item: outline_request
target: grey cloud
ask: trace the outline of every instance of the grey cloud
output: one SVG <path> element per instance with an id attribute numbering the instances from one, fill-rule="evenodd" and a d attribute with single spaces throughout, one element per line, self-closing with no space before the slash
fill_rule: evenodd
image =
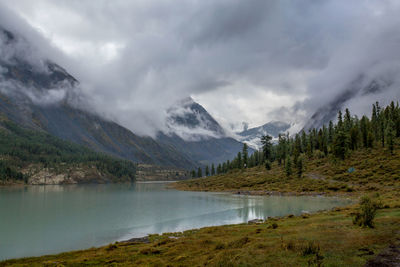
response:
<path id="1" fill-rule="evenodd" d="M 33 25 L 39 25 L 47 38 L 66 51 L 71 51 L 68 58 L 50 49 L 47 55 L 65 67 L 80 80 L 83 94 L 89 95 L 94 109 L 118 121 L 137 133 L 154 135 L 159 128 L 167 131 L 165 110 L 178 100 L 190 95 L 200 96 L 211 113 L 217 114 L 230 122 L 239 124 L 243 121 L 249 121 L 251 128 L 257 122 L 293 118 L 300 123 L 314 111 L 348 88 L 349 84 L 360 75 L 365 75 L 365 83 L 393 72 L 390 78 L 395 80 L 386 93 L 376 96 L 382 98 L 399 97 L 395 90 L 398 64 L 400 60 L 396 49 L 399 43 L 398 14 L 400 10 L 398 2 L 389 0 L 355 1 L 326 0 L 268 1 L 211 0 L 197 1 L 179 0 L 172 2 L 148 1 L 82 1 L 60 0 L 56 2 L 48 0 L 17 0 L 3 3 L 25 18 Z M 261 112 L 253 114 L 254 119 L 242 116 L 244 109 L 259 104 Z M 27 38 L 33 39 L 38 46 L 49 47 L 37 34 L 29 33 Z M 256 98 L 269 91 L 277 97 L 261 101 Z M 289 99 L 277 107 L 276 99 Z M 242 98 L 248 102 L 236 106 L 237 100 Z M 23 28 L 21 23 L 12 23 L 13 28 Z M 206 95 L 219 100 L 208 100 L 200 95 Z M 306 95 L 307 101 L 298 100 Z M 40 15 L 46 11 L 47 17 Z"/>

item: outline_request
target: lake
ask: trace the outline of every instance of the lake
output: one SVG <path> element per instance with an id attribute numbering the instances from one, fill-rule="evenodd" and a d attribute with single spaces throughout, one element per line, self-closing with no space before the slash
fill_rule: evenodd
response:
<path id="1" fill-rule="evenodd" d="M 0 259 L 6 259 L 30 256 L 36 256 L 105 245 L 114 242 L 147 235 L 153 233 L 174 232 L 207 226 L 242 223 L 252 219 L 291 214 L 300 214 L 305 211 L 312 212 L 348 204 L 350 200 L 336 198 L 316 197 L 310 197 L 248 196 L 218 193 L 177 191 L 172 189 L 167 189 L 164 183 L 133 183 L 135 184 L 86 185 L 57 185 L 14 187 L 0 187 Z"/>

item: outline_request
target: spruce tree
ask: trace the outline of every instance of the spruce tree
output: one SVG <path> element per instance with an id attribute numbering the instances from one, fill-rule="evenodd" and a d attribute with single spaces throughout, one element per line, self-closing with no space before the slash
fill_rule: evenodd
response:
<path id="1" fill-rule="evenodd" d="M 217 174 L 221 174 L 222 172 L 222 168 L 221 164 L 218 164 L 217 169 Z"/>
<path id="2" fill-rule="evenodd" d="M 264 155 L 263 156 L 263 160 L 270 160 L 272 157 L 272 141 L 271 143 L 272 137 L 268 135 L 264 135 L 261 137 L 261 141 Z"/>
<path id="3" fill-rule="evenodd" d="M 300 156 L 297 160 L 296 167 L 297 171 L 297 175 L 300 179 L 302 177 L 304 166 L 304 160 L 302 156 Z"/>
<path id="4" fill-rule="evenodd" d="M 209 176 L 210 174 L 209 170 L 209 166 L 207 165 L 206 164 L 205 171 L 205 176 Z"/>
<path id="5" fill-rule="evenodd" d="M 347 151 L 348 141 L 346 133 L 342 130 L 338 130 L 334 138 L 333 147 L 333 151 L 335 156 L 339 158 L 344 159 Z"/>
<path id="6" fill-rule="evenodd" d="M 245 169 L 248 165 L 248 146 L 245 142 L 243 145 L 242 154 L 243 162 L 243 166 Z"/>
<path id="7" fill-rule="evenodd" d="M 236 159 L 236 168 L 241 169 L 243 165 L 242 163 L 242 159 L 241 152 L 238 152 Z"/>
<path id="8" fill-rule="evenodd" d="M 289 177 L 292 175 L 292 166 L 291 157 L 289 156 L 287 156 L 286 161 L 285 159 L 286 163 L 285 168 L 286 176 Z"/>
<path id="9" fill-rule="evenodd" d="M 395 127 L 394 122 L 390 119 L 389 119 L 387 124 L 385 132 L 386 134 L 386 140 L 387 146 L 391 154 L 393 154 L 394 146 L 395 131 Z"/>
<path id="10" fill-rule="evenodd" d="M 360 121 L 360 129 L 361 133 L 362 143 L 364 147 L 365 148 L 369 147 L 368 144 L 368 118 L 365 116 L 364 115 Z"/>
<path id="11" fill-rule="evenodd" d="M 215 168 L 214 163 L 212 163 L 211 168 L 211 174 L 212 176 L 216 174 L 215 172 Z"/>
<path id="12" fill-rule="evenodd" d="M 200 167 L 198 168 L 197 177 L 201 178 L 199 177 L 202 177 L 202 169 Z"/>

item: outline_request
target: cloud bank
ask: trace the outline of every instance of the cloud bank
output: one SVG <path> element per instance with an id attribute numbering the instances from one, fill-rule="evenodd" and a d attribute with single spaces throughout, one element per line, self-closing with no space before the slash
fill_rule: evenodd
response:
<path id="1" fill-rule="evenodd" d="M 301 123 L 318 108 L 349 88 L 352 82 L 362 75 L 364 84 L 376 79 L 390 80 L 390 87 L 372 97 L 366 95 L 346 103 L 354 106 L 358 113 L 367 112 L 372 101 L 400 97 L 398 84 L 400 56 L 398 52 L 400 31 L 400 2 L 393 0 L 350 1 L 340 0 L 299 0 L 295 1 L 231 0 L 121 1 L 36 0 L 3 1 L 3 5 L 22 17 L 33 29 L 26 37 L 41 47 L 51 47 L 43 53 L 64 67 L 80 81 L 82 89 L 91 98 L 93 109 L 115 119 L 136 133 L 154 135 L 157 130 L 165 128 L 166 110 L 180 99 L 191 96 L 198 101 L 227 128 L 240 129 L 245 121 L 251 127 L 273 120 Z M 11 26 L 19 29 L 24 27 L 22 22 Z"/>

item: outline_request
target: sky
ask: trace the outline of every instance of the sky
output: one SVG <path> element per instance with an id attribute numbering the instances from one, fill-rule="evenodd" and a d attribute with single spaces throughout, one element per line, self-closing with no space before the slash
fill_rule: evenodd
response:
<path id="1" fill-rule="evenodd" d="M 386 92 L 374 97 L 363 96 L 348 102 L 359 114 L 367 112 L 374 101 L 400 97 L 397 75 L 400 69 L 400 56 L 398 50 L 400 43 L 400 1 L 394 0 L 232 0 L 95 0 L 16 0 L 10 1 L 0 0 L 0 7 L 21 18 L 20 27 L 25 23 L 35 32 L 30 35 L 31 40 L 42 48 L 44 54 L 65 68 L 81 82 L 81 88 L 91 99 L 93 109 L 114 119 L 138 134 L 154 135 L 156 131 L 165 127 L 166 109 L 189 95 L 202 105 L 227 129 L 239 130 L 245 121 L 252 128 L 270 121 L 277 120 L 294 123 L 300 127 L 313 112 L 349 87 L 352 81 L 363 75 L 366 84 L 373 79 L 391 80 Z"/>

